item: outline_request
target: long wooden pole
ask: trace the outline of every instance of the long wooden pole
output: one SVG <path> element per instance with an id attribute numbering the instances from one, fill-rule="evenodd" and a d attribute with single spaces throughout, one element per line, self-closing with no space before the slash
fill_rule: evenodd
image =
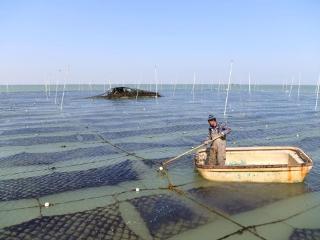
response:
<path id="1" fill-rule="evenodd" d="M 162 161 L 162 166 L 165 166 L 170 163 L 182 157 L 183 156 L 192 152 L 199 148 L 204 146 L 207 145 L 207 144 L 212 142 L 221 137 L 222 136 L 217 136 L 217 137 L 209 141 L 207 142 L 209 143 L 205 143 L 195 147 L 175 157 L 167 160 L 163 162 Z"/>

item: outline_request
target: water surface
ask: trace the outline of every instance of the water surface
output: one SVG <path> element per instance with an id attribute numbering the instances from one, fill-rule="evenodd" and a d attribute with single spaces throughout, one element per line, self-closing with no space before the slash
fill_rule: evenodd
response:
<path id="1" fill-rule="evenodd" d="M 320 111 L 315 111 L 315 86 L 301 86 L 299 98 L 295 86 L 290 97 L 281 86 L 256 86 L 249 95 L 247 86 L 232 86 L 227 107 L 227 116 L 223 116 L 226 91 L 222 87 L 207 85 L 196 85 L 193 97 L 191 85 L 159 85 L 159 91 L 165 97 L 154 99 L 109 100 L 86 98 L 103 92 L 103 86 L 69 86 L 66 90 L 62 111 L 60 103 L 62 94 L 60 85 L 55 100 L 55 86 L 51 86 L 51 93 L 44 93 L 44 86 L 10 86 L 8 93 L 3 86 L 0 96 L 0 150 L 0 239 L 111 239 L 194 239 L 200 237 L 204 239 L 319 239 L 320 225 L 318 217 L 320 212 L 320 170 L 318 166 L 320 159 Z M 201 143 L 206 137 L 208 128 L 206 119 L 209 114 L 215 114 L 220 122 L 225 122 L 233 129 L 228 138 L 228 146 L 244 146 L 287 145 L 300 147 L 312 157 L 315 165 L 303 184 L 249 184 L 208 182 L 201 178 L 194 169 L 191 155 L 184 157 L 169 167 L 169 180 L 176 188 L 168 190 L 168 178 L 156 171 L 163 160 L 177 155 Z M 51 205 L 47 208 L 43 205 L 47 202 Z M 141 88 L 149 89 L 149 85 Z"/>

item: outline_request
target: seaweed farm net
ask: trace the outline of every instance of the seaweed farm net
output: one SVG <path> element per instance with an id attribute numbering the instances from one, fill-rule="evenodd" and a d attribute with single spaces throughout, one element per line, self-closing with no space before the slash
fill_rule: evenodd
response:
<path id="1" fill-rule="evenodd" d="M 209 87 L 196 87 L 194 102 L 185 96 L 191 91 L 185 86 L 178 87 L 173 97 L 171 85 L 162 89 L 164 98 L 144 100 L 107 101 L 102 99 L 87 99 L 89 91 L 74 91 L 66 92 L 63 112 L 54 102 L 52 98 L 46 99 L 39 97 L 39 92 L 24 92 L 2 93 L 0 97 L 3 104 L 0 114 L 2 119 L 0 133 L 0 239 L 193 239 L 197 238 L 212 239 L 319 239 L 319 225 L 317 219 L 320 213 L 319 178 L 320 171 L 317 164 L 303 184 L 254 184 L 214 183 L 203 180 L 194 170 L 192 155 L 185 156 L 171 165 L 165 174 L 157 171 L 162 162 L 201 143 L 207 135 L 206 116 L 213 107 L 218 118 L 223 111 L 223 93 Z M 225 119 L 233 130 L 228 139 L 228 146 L 273 145 L 289 145 L 301 147 L 317 162 L 320 156 L 320 131 L 315 131 L 320 123 L 318 114 L 312 111 L 310 89 L 302 89 L 299 105 L 293 100 L 289 101 L 283 92 L 276 88 L 271 90 L 267 88 L 253 93 L 249 99 L 243 90 L 237 89 L 230 93 L 229 117 Z M 308 117 L 308 122 L 302 121 Z"/>

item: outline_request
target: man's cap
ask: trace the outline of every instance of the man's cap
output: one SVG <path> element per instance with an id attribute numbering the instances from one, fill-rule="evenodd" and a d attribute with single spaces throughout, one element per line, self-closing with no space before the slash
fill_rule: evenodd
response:
<path id="1" fill-rule="evenodd" d="M 210 114 L 208 117 L 208 121 L 214 120 L 215 122 L 216 120 L 216 118 L 212 115 Z"/>

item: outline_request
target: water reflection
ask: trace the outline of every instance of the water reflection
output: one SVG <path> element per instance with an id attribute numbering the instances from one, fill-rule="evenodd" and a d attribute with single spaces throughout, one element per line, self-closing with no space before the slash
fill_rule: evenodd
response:
<path id="1" fill-rule="evenodd" d="M 189 193 L 199 201 L 208 206 L 219 209 L 231 215 L 252 210 L 277 201 L 299 195 L 308 192 L 308 188 L 303 184 L 266 184 L 244 183 L 225 183 L 221 184 L 216 184 L 215 186 L 194 188 L 189 190 Z"/>

